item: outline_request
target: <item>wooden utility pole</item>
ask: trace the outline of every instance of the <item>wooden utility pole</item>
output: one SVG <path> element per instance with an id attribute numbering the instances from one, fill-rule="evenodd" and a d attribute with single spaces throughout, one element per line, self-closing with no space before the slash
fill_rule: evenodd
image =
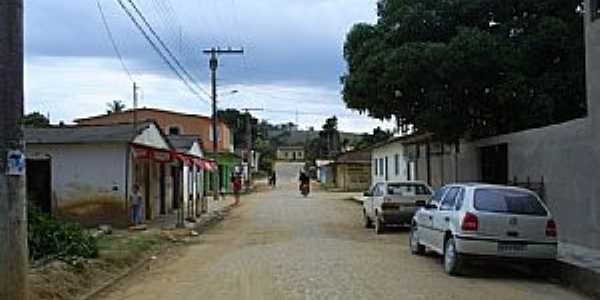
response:
<path id="1" fill-rule="evenodd" d="M 26 209 L 25 171 L 24 145 L 22 125 L 23 110 L 23 0 L 1 0 L 0 5 L 0 299 L 23 300 L 27 299 L 27 283 L 28 261 Z"/>
<path id="2" fill-rule="evenodd" d="M 205 54 L 210 55 L 209 65 L 211 72 L 211 81 L 212 89 L 211 87 L 212 99 L 212 126 L 213 130 L 212 134 L 213 138 L 213 159 L 216 161 L 218 157 L 218 122 L 217 99 L 217 80 L 216 75 L 219 64 L 218 61 L 218 55 L 225 54 L 237 54 L 244 55 L 244 49 L 234 49 L 230 48 L 224 49 L 216 48 L 212 48 L 203 51 Z M 216 174 L 213 177 L 213 196 L 215 201 L 219 199 L 219 181 L 220 171 L 217 164 Z"/>

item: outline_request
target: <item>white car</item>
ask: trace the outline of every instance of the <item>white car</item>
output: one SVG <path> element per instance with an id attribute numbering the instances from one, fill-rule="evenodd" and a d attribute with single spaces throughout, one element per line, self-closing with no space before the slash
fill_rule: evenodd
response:
<path id="1" fill-rule="evenodd" d="M 369 191 L 365 193 L 365 199 L 363 203 L 363 214 L 365 227 L 369 228 L 374 226 L 377 234 L 382 233 L 386 225 L 392 224 L 403 225 L 403 224 L 410 225 L 413 217 L 418 208 L 424 206 L 429 198 L 430 199 L 433 192 L 431 188 L 423 182 L 415 181 L 407 181 L 405 182 L 384 182 L 375 184 Z"/>
<path id="2" fill-rule="evenodd" d="M 443 256 L 444 269 L 448 274 L 455 275 L 461 274 L 465 262 L 471 259 L 485 259 L 492 258 L 544 263 L 557 257 L 557 229 L 556 224 L 546 206 L 535 193 L 522 188 L 480 184 L 454 184 L 445 186 L 438 191 L 426 206 L 418 211 L 413 218 L 410 235 L 410 249 L 413 254 L 423 254 L 427 248 Z"/>

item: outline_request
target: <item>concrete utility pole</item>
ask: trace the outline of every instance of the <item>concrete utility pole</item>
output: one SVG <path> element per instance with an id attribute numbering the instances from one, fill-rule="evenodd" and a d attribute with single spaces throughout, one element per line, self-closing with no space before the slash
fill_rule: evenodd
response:
<path id="1" fill-rule="evenodd" d="M 23 300 L 27 299 L 27 283 L 28 261 L 26 209 L 25 171 L 24 146 L 22 125 L 23 110 L 23 0 L 1 0 L 0 5 L 0 299 Z"/>
<path id="2" fill-rule="evenodd" d="M 252 168 L 253 157 L 252 152 L 252 142 L 253 144 L 252 135 L 252 119 L 250 111 L 263 111 L 263 109 L 257 108 L 246 108 L 242 109 L 246 114 L 247 116 L 246 135 L 246 148 L 247 166 L 248 170 L 246 187 L 249 191 L 251 183 L 252 172 L 251 168 Z"/>
<path id="3" fill-rule="evenodd" d="M 219 65 L 218 60 L 218 55 L 223 54 L 237 54 L 244 55 L 244 49 L 234 49 L 230 48 L 224 49 L 216 48 L 212 48 L 203 51 L 205 54 L 210 55 L 209 66 L 211 71 L 212 95 L 212 106 L 213 114 L 212 112 L 213 144 L 213 158 L 216 160 L 218 156 L 218 122 L 217 99 L 217 86 L 216 88 L 217 81 L 216 77 L 217 71 Z M 220 171 L 217 166 L 216 175 L 213 176 L 213 196 L 215 201 L 219 199 L 219 181 Z"/>

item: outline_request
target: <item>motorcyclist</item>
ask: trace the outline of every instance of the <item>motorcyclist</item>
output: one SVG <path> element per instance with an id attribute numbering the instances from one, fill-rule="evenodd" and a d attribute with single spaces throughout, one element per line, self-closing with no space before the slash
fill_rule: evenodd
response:
<path id="1" fill-rule="evenodd" d="M 310 190 L 310 178 L 306 173 L 303 169 L 300 173 L 299 178 L 300 185 L 299 188 L 302 193 L 302 188 L 305 186 L 309 192 Z"/>

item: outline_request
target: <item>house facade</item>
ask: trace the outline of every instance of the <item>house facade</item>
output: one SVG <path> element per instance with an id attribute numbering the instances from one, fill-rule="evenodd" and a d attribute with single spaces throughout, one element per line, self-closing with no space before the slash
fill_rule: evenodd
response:
<path id="1" fill-rule="evenodd" d="M 277 148 L 276 154 L 277 160 L 286 161 L 304 161 L 305 159 L 305 150 L 303 146 L 282 146 Z"/>
<path id="2" fill-rule="evenodd" d="M 334 162 L 330 164 L 333 182 L 333 184 L 337 190 L 346 192 L 367 191 L 371 184 L 371 153 L 367 150 L 362 151 L 354 151 L 343 153 L 337 156 Z"/>
<path id="3" fill-rule="evenodd" d="M 213 132 L 212 119 L 208 117 L 199 115 L 182 113 L 152 108 L 143 108 L 134 110 L 127 110 L 122 112 L 107 114 L 74 120 L 76 123 L 82 125 L 100 125 L 126 123 L 133 123 L 134 117 L 141 121 L 146 120 L 151 120 L 156 123 L 165 134 L 172 136 L 197 136 L 202 142 L 206 157 L 216 161 L 218 165 L 218 174 L 211 173 L 204 178 L 206 187 L 209 192 L 214 191 L 212 176 L 219 176 L 219 185 L 216 190 L 224 193 L 231 192 L 230 176 L 241 163 L 241 158 L 234 153 L 233 135 L 228 126 L 223 122 L 219 122 L 218 131 L 218 142 L 217 155 L 213 155 Z"/>
<path id="4" fill-rule="evenodd" d="M 78 222 L 85 226 L 95 226 L 101 224 L 109 224 L 120 227 L 127 226 L 130 220 L 130 196 L 134 185 L 138 185 L 144 198 L 144 216 L 147 221 L 187 206 L 187 198 L 183 198 L 185 188 L 180 169 L 186 164 L 193 164 L 211 169 L 210 162 L 184 153 L 178 153 L 157 125 L 152 122 L 144 122 L 135 127 L 131 124 L 125 124 L 90 126 L 67 126 L 44 128 L 29 128 L 24 131 L 27 145 L 28 183 L 27 188 L 30 202 L 43 211 Z"/>

